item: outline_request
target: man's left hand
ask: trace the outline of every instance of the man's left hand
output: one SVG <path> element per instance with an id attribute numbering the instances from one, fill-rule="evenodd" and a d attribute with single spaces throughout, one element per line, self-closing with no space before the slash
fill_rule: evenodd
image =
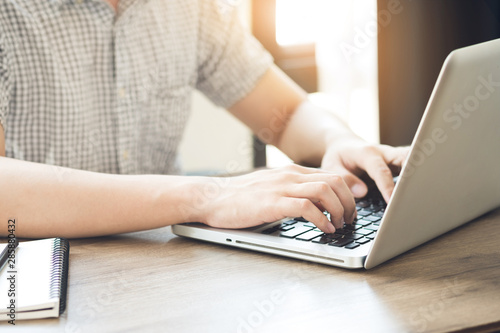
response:
<path id="1" fill-rule="evenodd" d="M 341 144 L 337 143 L 329 146 L 322 160 L 321 168 L 341 175 L 355 197 L 358 198 L 364 197 L 368 191 L 368 186 L 359 178 L 364 175 L 368 175 L 374 181 L 387 203 L 388 202 L 394 189 L 393 176 L 398 175 L 409 152 L 409 147 L 393 147 L 385 145 L 377 145 L 369 144 L 360 139 L 354 139 Z"/>

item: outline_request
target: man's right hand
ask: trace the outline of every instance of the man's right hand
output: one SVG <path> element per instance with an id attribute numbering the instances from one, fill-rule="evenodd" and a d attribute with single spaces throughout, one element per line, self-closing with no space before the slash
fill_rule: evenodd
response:
<path id="1" fill-rule="evenodd" d="M 243 228 L 255 226 L 263 223 L 276 221 L 288 217 L 303 217 L 313 223 L 325 233 L 334 233 L 336 228 L 342 228 L 345 223 L 351 224 L 356 216 L 356 209 L 353 195 L 341 176 L 322 170 L 292 165 L 281 168 L 258 171 L 241 176 L 233 177 L 218 182 L 213 179 L 207 178 L 206 186 L 207 191 L 201 190 L 200 195 L 206 193 L 205 197 L 197 198 L 199 221 L 213 227 L 226 228 Z M 329 211 L 332 222 L 323 214 L 323 210 Z"/>

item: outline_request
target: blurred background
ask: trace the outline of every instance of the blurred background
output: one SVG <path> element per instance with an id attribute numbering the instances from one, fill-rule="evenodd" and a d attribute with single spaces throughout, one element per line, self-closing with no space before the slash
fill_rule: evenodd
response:
<path id="1" fill-rule="evenodd" d="M 309 93 L 311 100 L 343 118 L 355 132 L 370 142 L 397 145 L 410 145 L 444 60 L 451 50 L 500 37 L 500 0 L 256 0 L 219 0 L 222 6 L 237 6 L 242 20 L 274 57 L 276 64 Z M 287 164 L 290 160 L 275 148 L 258 143 L 248 129 L 224 110 L 217 108 L 201 94 L 194 92 L 192 113 L 180 150 L 184 171 L 189 174 L 228 173 L 247 171 L 259 166 L 275 167 Z"/>

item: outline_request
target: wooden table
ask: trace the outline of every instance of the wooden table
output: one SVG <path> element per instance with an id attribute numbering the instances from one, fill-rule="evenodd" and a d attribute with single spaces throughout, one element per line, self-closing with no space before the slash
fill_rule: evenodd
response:
<path id="1" fill-rule="evenodd" d="M 326 332 L 415 332 L 470 331 L 487 332 L 500 330 L 500 209 L 369 271 L 361 270 L 354 271 L 179 238 L 173 235 L 169 228 L 109 237 L 75 240 L 71 240 L 70 273 L 67 310 L 60 318 L 17 322 L 17 332 L 125 332 L 129 331 L 196 332 L 312 332 L 316 329 Z M 7 328 L 7 324 L 1 323 L 0 330 Z"/>

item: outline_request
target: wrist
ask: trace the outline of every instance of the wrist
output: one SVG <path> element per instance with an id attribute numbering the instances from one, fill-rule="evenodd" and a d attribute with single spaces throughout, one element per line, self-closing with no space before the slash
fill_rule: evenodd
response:
<path id="1" fill-rule="evenodd" d="M 210 203 L 219 193 L 222 188 L 219 178 L 211 177 L 189 176 L 174 176 L 176 185 L 167 189 L 164 193 L 164 197 L 162 201 L 171 203 L 168 206 L 173 208 L 174 213 L 166 211 L 166 213 L 171 216 L 166 218 L 173 221 L 171 224 L 189 222 L 197 222 L 206 223 L 210 212 Z M 165 203 L 159 206 L 167 207 Z"/>
<path id="2" fill-rule="evenodd" d="M 333 147 L 339 148 L 349 146 L 362 146 L 367 144 L 366 141 L 356 134 L 346 125 L 346 127 L 332 131 L 329 134 L 325 135 L 325 145 L 327 150 Z"/>

